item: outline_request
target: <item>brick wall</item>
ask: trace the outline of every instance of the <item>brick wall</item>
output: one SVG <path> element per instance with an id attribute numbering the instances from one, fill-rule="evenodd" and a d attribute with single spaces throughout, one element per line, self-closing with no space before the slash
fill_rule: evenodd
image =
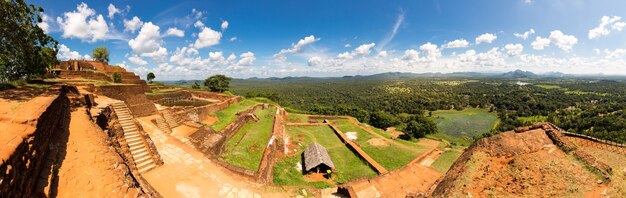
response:
<path id="1" fill-rule="evenodd" d="M 149 100 L 144 93 L 144 85 L 106 85 L 104 86 L 98 86 L 95 88 L 96 94 L 104 95 L 111 98 L 124 101 L 128 106 L 134 116 L 140 117 L 150 115 L 157 114 L 157 110 L 153 103 Z"/>

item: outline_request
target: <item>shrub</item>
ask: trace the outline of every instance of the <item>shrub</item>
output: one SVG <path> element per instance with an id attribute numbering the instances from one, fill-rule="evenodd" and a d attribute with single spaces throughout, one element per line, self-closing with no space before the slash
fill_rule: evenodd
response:
<path id="1" fill-rule="evenodd" d="M 0 91 L 12 89 L 16 88 L 16 86 L 10 83 L 0 83 Z"/>
<path id="2" fill-rule="evenodd" d="M 112 76 L 113 77 L 113 81 L 116 83 L 120 83 L 122 81 L 122 77 L 120 73 L 116 72 L 114 72 Z"/>

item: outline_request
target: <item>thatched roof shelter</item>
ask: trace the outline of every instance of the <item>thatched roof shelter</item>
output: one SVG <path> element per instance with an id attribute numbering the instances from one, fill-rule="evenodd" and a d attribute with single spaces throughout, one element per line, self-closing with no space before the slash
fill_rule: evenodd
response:
<path id="1" fill-rule="evenodd" d="M 326 166 L 334 171 L 335 168 L 334 163 L 332 162 L 330 157 L 326 149 L 321 145 L 317 143 L 312 143 L 310 146 L 305 149 L 303 154 L 304 156 L 304 161 L 305 169 L 306 171 L 310 171 L 315 168 L 321 166 L 319 165 Z"/>

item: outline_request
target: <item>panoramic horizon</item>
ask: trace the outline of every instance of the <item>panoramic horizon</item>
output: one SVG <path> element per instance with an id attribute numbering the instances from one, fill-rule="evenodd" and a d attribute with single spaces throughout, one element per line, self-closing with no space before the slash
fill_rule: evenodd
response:
<path id="1" fill-rule="evenodd" d="M 194 1 L 176 2 L 134 2 L 114 1 L 110 2 L 88 1 L 65 2 L 33 1 L 44 8 L 42 29 L 60 42 L 58 59 L 89 59 L 93 47 L 104 46 L 111 50 L 109 64 L 121 66 L 144 77 L 149 72 L 154 72 L 162 80 L 180 80 L 201 79 L 209 75 L 219 73 L 238 78 L 299 76 L 328 77 L 351 75 L 367 75 L 389 72 L 427 73 L 432 72 L 504 72 L 519 69 L 536 73 L 557 72 L 572 74 L 626 74 L 626 34 L 622 31 L 626 24 L 621 8 L 626 7 L 626 1 L 550 1 L 514 0 L 510 1 L 493 1 L 457 2 L 427 1 L 380 3 L 372 1 L 355 3 L 326 1 L 301 5 L 295 2 L 284 1 L 268 3 L 249 1 L 223 3 Z M 140 5 L 150 4 L 149 8 Z"/>

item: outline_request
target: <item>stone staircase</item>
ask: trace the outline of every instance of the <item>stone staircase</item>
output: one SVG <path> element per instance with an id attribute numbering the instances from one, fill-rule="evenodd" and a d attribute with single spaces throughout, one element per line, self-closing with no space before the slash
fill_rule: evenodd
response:
<path id="1" fill-rule="evenodd" d="M 171 128 L 174 128 L 180 125 L 179 121 L 175 118 L 172 111 L 168 109 L 161 111 L 162 112 L 164 117 L 168 124 Z"/>
<path id="2" fill-rule="evenodd" d="M 163 117 L 160 116 L 155 119 L 155 120 L 158 127 L 161 131 L 165 133 L 170 134 L 172 133 L 172 131 L 169 125 Z"/>
<path id="3" fill-rule="evenodd" d="M 147 144 L 144 138 L 140 133 L 136 124 L 132 116 L 130 111 L 124 102 L 117 102 L 112 104 L 116 114 L 117 114 L 119 123 L 121 124 L 124 132 L 124 137 L 132 155 L 136 166 L 140 173 L 146 172 L 156 167 L 157 166 L 148 150 Z"/>

